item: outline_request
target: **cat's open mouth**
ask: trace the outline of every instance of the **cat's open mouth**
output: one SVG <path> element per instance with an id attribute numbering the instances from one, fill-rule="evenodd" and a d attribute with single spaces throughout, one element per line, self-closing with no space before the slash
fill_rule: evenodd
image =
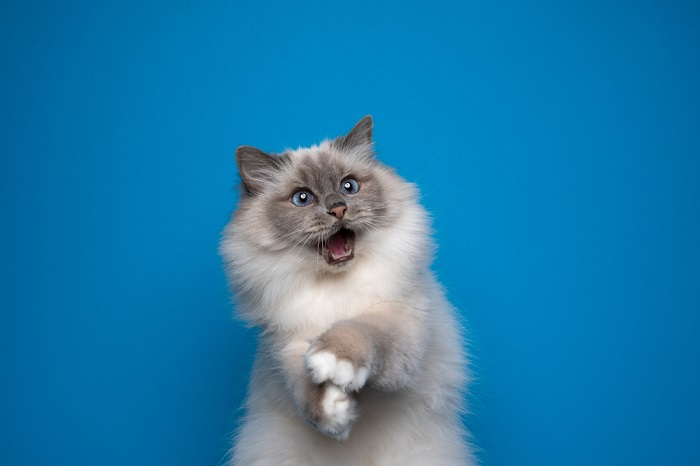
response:
<path id="1" fill-rule="evenodd" d="M 319 252 L 329 265 L 335 265 L 349 261 L 354 258 L 354 254 L 355 234 L 352 230 L 341 228 L 338 232 L 332 235 L 319 245 Z"/>

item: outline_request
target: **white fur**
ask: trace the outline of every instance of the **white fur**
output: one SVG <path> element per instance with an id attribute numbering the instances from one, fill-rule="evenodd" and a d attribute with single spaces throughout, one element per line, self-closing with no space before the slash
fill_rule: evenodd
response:
<path id="1" fill-rule="evenodd" d="M 337 359 L 335 355 L 327 351 L 321 351 L 317 352 L 307 353 L 306 360 L 306 366 L 310 371 L 312 379 L 316 383 L 322 383 L 327 380 L 331 379 L 336 369 Z"/>
<path id="2" fill-rule="evenodd" d="M 356 391 L 362 388 L 365 384 L 369 375 L 369 368 L 362 366 L 355 368 L 351 361 L 344 359 L 338 359 L 333 353 L 326 351 L 315 351 L 312 347 L 305 357 L 306 366 L 310 372 L 311 377 L 313 381 L 320 384 L 324 382 L 329 381 L 345 390 Z"/>
<path id="3" fill-rule="evenodd" d="M 460 328 L 453 310 L 429 268 L 433 252 L 428 215 L 417 203 L 417 190 L 387 169 L 379 172 L 395 214 L 386 225 L 357 237 L 354 263 L 340 274 L 324 273 L 318 257 L 293 250 L 274 251 L 274 241 L 265 234 L 265 227 L 253 207 L 243 215 L 238 214 L 224 232 L 221 248 L 238 301 L 238 311 L 246 320 L 265 329 L 253 373 L 245 417 L 232 451 L 231 464 L 276 466 L 285 464 L 346 465 L 470 465 L 476 462 L 460 419 L 463 409 L 463 390 L 468 378 Z M 358 368 L 328 352 L 311 350 L 304 356 L 308 343 L 338 321 L 370 312 L 386 303 L 398 305 L 410 316 L 419 316 L 422 330 L 429 334 L 422 348 L 422 365 L 410 386 L 390 392 L 379 391 L 367 384 L 368 368 Z M 354 419 L 354 410 L 345 390 L 360 390 L 359 415 L 349 435 L 341 434 L 342 442 L 319 433 L 302 421 L 290 395 L 294 388 L 283 383 L 280 373 L 302 374 L 307 368 L 315 382 L 331 381 L 322 404 L 336 426 L 342 426 Z M 300 156 L 308 157 L 328 148 L 328 141 L 319 146 L 299 151 Z"/>
<path id="4" fill-rule="evenodd" d="M 326 390 L 323 398 L 322 405 L 328 419 L 329 429 L 339 432 L 335 437 L 340 440 L 346 440 L 350 433 L 349 424 L 354 418 L 354 414 L 352 409 L 354 405 L 354 401 L 346 394 L 342 388 L 333 385 L 329 385 Z"/>

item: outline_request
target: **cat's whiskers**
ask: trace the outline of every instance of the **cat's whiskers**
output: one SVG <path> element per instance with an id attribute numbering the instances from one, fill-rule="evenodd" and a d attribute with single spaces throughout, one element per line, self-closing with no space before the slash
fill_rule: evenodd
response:
<path id="1" fill-rule="evenodd" d="M 279 240 L 284 239 L 288 237 L 300 233 L 296 230 L 294 230 L 277 238 Z M 309 234 L 313 234 L 313 232 L 311 233 L 306 233 Z"/>
<path id="2" fill-rule="evenodd" d="M 363 231 L 366 232 L 373 232 L 380 231 L 384 229 L 384 225 L 378 224 L 374 224 L 370 222 L 367 222 L 367 223 L 363 225 Z"/>
<path id="3" fill-rule="evenodd" d="M 271 249 L 267 246 L 262 244 L 250 244 L 250 247 L 257 252 L 271 252 L 275 253 L 280 251 L 286 248 L 286 246 L 278 249 Z M 318 232 L 314 231 L 308 231 L 305 233 L 302 232 L 305 236 L 299 241 L 307 240 L 314 236 L 318 236 Z M 295 230 L 284 235 L 275 238 L 279 241 L 293 235 L 298 235 L 300 232 Z M 299 243 L 298 241 L 292 248 L 296 247 Z M 306 239 L 307 235 L 310 238 Z"/>
<path id="4" fill-rule="evenodd" d="M 297 255 L 295 256 L 295 260 L 299 258 L 300 255 L 306 246 L 309 241 L 313 236 L 313 234 L 307 234 L 306 238 L 301 246 L 297 252 Z"/>
<path id="5" fill-rule="evenodd" d="M 321 256 L 321 254 L 317 254 L 316 259 L 316 267 L 315 276 L 318 276 L 319 274 L 319 256 Z M 325 244 L 326 242 L 325 237 L 322 237 L 320 244 L 320 251 L 323 251 L 325 248 Z"/>
<path id="6" fill-rule="evenodd" d="M 364 228 L 367 226 L 380 227 L 386 227 L 391 226 L 391 222 L 388 221 L 382 218 L 370 215 L 365 215 L 353 219 L 353 224 L 355 227 L 355 229 L 359 229 Z"/>
<path id="7" fill-rule="evenodd" d="M 421 192 L 419 199 L 421 201 L 427 198 L 434 192 L 435 192 L 435 189 L 431 189 L 430 191 L 425 192 Z"/>

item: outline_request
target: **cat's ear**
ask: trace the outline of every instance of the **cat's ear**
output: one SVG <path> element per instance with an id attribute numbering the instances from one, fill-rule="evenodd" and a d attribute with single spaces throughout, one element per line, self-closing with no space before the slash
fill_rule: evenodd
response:
<path id="1" fill-rule="evenodd" d="M 247 192 L 252 194 L 261 191 L 264 184 L 273 180 L 273 175 L 279 168 L 281 164 L 280 157 L 270 155 L 261 150 L 251 146 L 241 146 L 236 149 L 236 160 L 239 172 L 245 188 Z"/>
<path id="2" fill-rule="evenodd" d="M 339 149 L 349 149 L 359 147 L 371 147 L 373 143 L 372 137 L 373 123 L 371 115 L 367 115 L 360 120 L 351 130 L 349 133 L 344 136 L 339 137 L 333 142 Z"/>

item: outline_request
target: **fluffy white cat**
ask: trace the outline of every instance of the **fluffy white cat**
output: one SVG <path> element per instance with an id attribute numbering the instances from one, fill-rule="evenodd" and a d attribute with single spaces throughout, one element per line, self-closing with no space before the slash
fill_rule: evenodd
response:
<path id="1" fill-rule="evenodd" d="M 231 451 L 231 465 L 378 465 L 415 466 L 477 464 L 461 419 L 468 376 L 462 332 L 454 311 L 429 268 L 434 251 L 427 212 L 419 205 L 417 189 L 374 158 L 371 117 L 366 116 L 347 135 L 310 147 L 273 155 L 245 145 L 237 149 L 236 156 L 243 187 L 238 209 L 223 234 L 221 252 L 241 317 L 262 330 L 246 403 L 246 412 Z"/>

